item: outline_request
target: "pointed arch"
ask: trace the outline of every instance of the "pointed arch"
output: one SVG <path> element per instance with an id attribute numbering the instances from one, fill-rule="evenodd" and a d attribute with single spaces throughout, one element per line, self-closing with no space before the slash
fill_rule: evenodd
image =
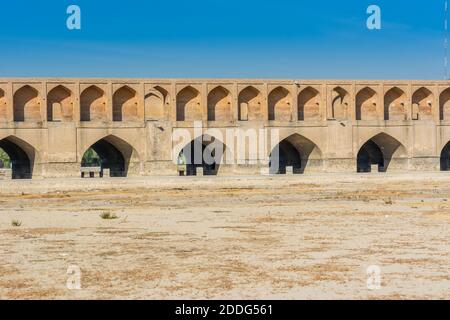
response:
<path id="1" fill-rule="evenodd" d="M 240 121 L 244 121 L 261 120 L 263 119 L 261 107 L 262 105 L 262 99 L 261 92 L 253 86 L 248 86 L 242 90 L 239 94 L 238 98 L 239 108 L 238 116 Z"/>
<path id="2" fill-rule="evenodd" d="M 289 90 L 281 86 L 278 86 L 270 92 L 268 99 L 268 105 L 269 109 L 268 112 L 269 120 L 286 121 L 290 121 L 292 118 L 292 96 Z"/>
<path id="3" fill-rule="evenodd" d="M 0 88 L 0 121 L 7 121 L 8 119 L 7 101 L 4 90 Z"/>
<path id="4" fill-rule="evenodd" d="M 138 121 L 138 97 L 136 91 L 132 88 L 126 85 L 118 89 L 113 95 L 113 121 Z"/>
<path id="5" fill-rule="evenodd" d="M 169 98 L 170 100 L 167 90 L 159 86 L 155 86 L 150 92 L 146 94 L 144 99 L 145 101 L 145 116 L 146 120 L 164 120 L 167 116 L 165 105 L 168 104 Z"/>
<path id="6" fill-rule="evenodd" d="M 129 171 L 130 165 L 140 161 L 139 154 L 133 146 L 124 140 L 114 135 L 108 135 L 101 139 L 100 139 L 84 151 L 81 163 L 81 167 L 86 166 L 85 159 L 86 154 L 91 148 L 100 157 L 100 166 L 102 171 L 109 168 L 111 177 L 126 177 Z"/>
<path id="7" fill-rule="evenodd" d="M 309 85 L 308 87 L 304 89 L 299 93 L 298 100 L 298 120 L 302 121 L 307 120 L 319 120 L 321 117 L 320 104 L 321 106 L 321 97 L 319 91 Z"/>
<path id="8" fill-rule="evenodd" d="M 106 103 L 107 99 L 104 91 L 98 87 L 94 85 L 87 87 L 81 94 L 80 99 L 80 121 L 91 121 L 106 120 Z"/>
<path id="9" fill-rule="evenodd" d="M 33 175 L 33 171 L 34 165 L 37 155 L 37 153 L 33 146 L 22 140 L 14 136 L 9 136 L 0 140 L 0 147 L 8 156 L 11 163 L 12 179 L 31 179 Z"/>
<path id="10" fill-rule="evenodd" d="M 66 87 L 62 85 L 58 85 L 47 93 L 47 121 L 73 121 L 73 93 Z"/>
<path id="11" fill-rule="evenodd" d="M 340 120 L 344 120 L 348 118 L 348 109 L 350 102 L 350 96 L 347 90 L 339 86 L 333 89 L 332 93 L 331 118 L 333 119 Z"/>
<path id="12" fill-rule="evenodd" d="M 358 92 L 356 96 L 356 120 L 374 120 L 378 118 L 377 110 L 378 96 L 376 91 L 369 87 L 365 87 Z"/>
<path id="13" fill-rule="evenodd" d="M 441 171 L 450 171 L 450 140 L 442 150 L 440 160 L 440 165 Z"/>
<path id="14" fill-rule="evenodd" d="M 219 170 L 226 152 L 226 145 L 218 139 L 205 134 L 194 139 L 183 148 L 178 155 L 178 164 L 185 166 L 185 175 L 190 176 L 195 176 L 198 172 L 198 168 L 202 168 L 204 175 L 219 175 Z"/>
<path id="15" fill-rule="evenodd" d="M 222 86 L 218 86 L 210 91 L 207 98 L 208 104 L 208 121 L 232 121 L 232 110 L 231 106 L 232 104 L 232 99 L 231 94 L 229 90 Z"/>
<path id="16" fill-rule="evenodd" d="M 305 172 L 310 167 L 322 167 L 322 153 L 319 147 L 311 140 L 299 134 L 295 133 L 284 139 L 273 149 L 269 156 L 270 161 L 269 164 L 269 170 L 270 174 L 286 174 L 288 167 L 292 167 L 292 172 L 295 174 L 300 174 Z"/>
<path id="17" fill-rule="evenodd" d="M 372 172 L 374 165 L 378 172 L 386 172 L 390 166 L 406 169 L 407 151 L 403 144 L 388 134 L 384 133 L 379 133 L 364 143 L 359 150 L 357 157 L 357 172 L 363 173 L 364 172 Z"/>
<path id="18" fill-rule="evenodd" d="M 164 103 L 166 103 L 170 100 L 170 96 L 168 91 L 162 87 L 160 86 L 155 86 L 154 89 L 159 92 L 162 96 L 164 101 Z"/>
<path id="19" fill-rule="evenodd" d="M 450 88 L 447 88 L 440 94 L 439 99 L 439 112 L 440 120 L 450 120 Z"/>
<path id="20" fill-rule="evenodd" d="M 39 93 L 36 89 L 28 85 L 25 85 L 15 92 L 13 99 L 13 109 L 14 121 L 18 122 L 31 121 L 42 121 L 41 114 L 41 106 L 40 102 Z"/>
<path id="21" fill-rule="evenodd" d="M 161 95 L 156 91 L 152 91 L 145 95 L 145 114 L 146 120 L 156 120 L 163 119 L 164 117 L 164 101 L 162 95 Z"/>
<path id="22" fill-rule="evenodd" d="M 422 120 L 433 119 L 432 109 L 433 107 L 434 96 L 432 92 L 428 89 L 424 87 L 421 87 L 414 92 L 412 98 L 412 120 Z"/>
<path id="23" fill-rule="evenodd" d="M 405 92 L 401 89 L 397 87 L 393 87 L 385 93 L 384 100 L 384 120 L 406 120 L 407 116 L 406 111 L 406 96 Z"/>
<path id="24" fill-rule="evenodd" d="M 177 121 L 189 121 L 202 120 L 202 111 L 200 102 L 201 100 L 200 92 L 192 86 L 187 86 L 178 93 L 176 98 L 177 110 Z"/>

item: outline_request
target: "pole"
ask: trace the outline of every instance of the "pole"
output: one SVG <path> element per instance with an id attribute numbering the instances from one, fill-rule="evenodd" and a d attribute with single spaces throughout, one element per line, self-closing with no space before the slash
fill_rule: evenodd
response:
<path id="1" fill-rule="evenodd" d="M 449 80 L 448 67 L 448 8 L 448 0 L 445 0 L 445 9 L 444 28 L 444 72 L 445 80 Z"/>

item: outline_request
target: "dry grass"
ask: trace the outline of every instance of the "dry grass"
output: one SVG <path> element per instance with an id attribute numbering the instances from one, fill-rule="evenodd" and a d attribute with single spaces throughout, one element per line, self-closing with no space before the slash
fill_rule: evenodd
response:
<path id="1" fill-rule="evenodd" d="M 101 218 L 105 220 L 113 220 L 118 219 L 118 217 L 115 213 L 107 212 L 102 212 L 100 215 Z"/>
<path id="2" fill-rule="evenodd" d="M 22 224 L 23 223 L 19 220 L 14 219 L 13 221 L 12 219 L 11 225 L 14 227 L 20 227 Z"/>

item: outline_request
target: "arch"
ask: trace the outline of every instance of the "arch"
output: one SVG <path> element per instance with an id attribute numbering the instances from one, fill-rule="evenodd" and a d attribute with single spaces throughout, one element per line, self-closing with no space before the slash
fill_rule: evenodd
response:
<path id="1" fill-rule="evenodd" d="M 200 96 L 200 92 L 196 89 L 191 86 L 187 86 L 177 94 L 176 102 L 177 106 L 177 121 L 187 121 L 202 120 L 202 111 L 200 103 L 201 98 Z"/>
<path id="2" fill-rule="evenodd" d="M 81 94 L 80 99 L 80 121 L 87 121 L 106 120 L 106 96 L 104 91 L 98 87 L 93 85 L 84 90 Z"/>
<path id="3" fill-rule="evenodd" d="M 8 116 L 7 103 L 4 90 L 3 91 L 0 87 L 0 121 L 6 121 L 8 120 Z"/>
<path id="4" fill-rule="evenodd" d="M 165 105 L 168 102 L 169 98 L 168 92 L 161 87 L 157 86 L 152 90 L 144 96 L 145 112 L 145 120 L 162 120 L 166 118 L 166 114 Z"/>
<path id="5" fill-rule="evenodd" d="M 232 120 L 232 107 L 231 109 L 232 100 L 231 93 L 225 88 L 221 86 L 218 86 L 211 91 L 208 95 L 207 99 L 208 103 L 208 121 L 228 121 Z"/>
<path id="6" fill-rule="evenodd" d="M 449 120 L 450 118 L 450 88 L 447 88 L 440 94 L 439 99 L 439 110 L 440 120 Z"/>
<path id="7" fill-rule="evenodd" d="M 440 165 L 441 171 L 450 171 L 450 140 L 443 149 L 441 153 L 440 161 Z"/>
<path id="8" fill-rule="evenodd" d="M 85 162 L 86 158 L 85 157 L 91 148 L 100 159 L 100 166 L 102 171 L 109 168 L 111 177 L 126 177 L 131 163 L 139 160 L 139 156 L 137 152 L 129 143 L 118 137 L 113 135 L 109 135 L 99 140 L 90 146 L 83 154 L 81 162 L 81 167 L 88 166 L 91 164 Z M 99 164 L 94 164 L 95 166 Z"/>
<path id="9" fill-rule="evenodd" d="M 404 166 L 401 160 L 407 158 L 406 148 L 397 140 L 391 136 L 385 133 L 379 133 L 363 144 L 359 150 L 357 157 L 357 172 L 361 173 L 372 172 L 373 166 L 377 167 L 378 172 L 386 172 L 393 161 L 401 162 L 397 166 Z"/>
<path id="10" fill-rule="evenodd" d="M 28 85 L 25 85 L 15 92 L 13 99 L 13 111 L 14 121 L 18 122 L 31 121 L 42 121 L 39 94 L 39 92 L 34 88 Z"/>
<path id="11" fill-rule="evenodd" d="M 428 88 L 422 87 L 415 91 L 412 97 L 412 120 L 422 120 L 433 119 L 432 111 L 432 107 L 434 98 L 433 94 Z"/>
<path id="12" fill-rule="evenodd" d="M 269 109 L 268 112 L 269 120 L 290 121 L 292 116 L 292 96 L 290 92 L 286 88 L 279 86 L 270 92 L 268 99 L 269 104 L 268 105 Z"/>
<path id="13" fill-rule="evenodd" d="M 128 86 L 123 86 L 115 92 L 113 96 L 113 121 L 134 121 L 138 120 L 138 99 L 136 91 Z"/>
<path id="14" fill-rule="evenodd" d="M 397 87 L 394 87 L 387 91 L 384 97 L 384 120 L 406 120 L 407 116 L 406 111 L 406 95 L 404 91 Z"/>
<path id="15" fill-rule="evenodd" d="M 0 140 L 0 147 L 8 156 L 11 163 L 12 175 L 12 179 L 31 179 L 33 174 L 33 169 L 36 155 L 36 151 L 31 145 L 20 139 L 14 136 L 10 136 Z"/>
<path id="16" fill-rule="evenodd" d="M 163 119 L 164 117 L 164 105 L 163 98 L 156 92 L 151 92 L 146 95 L 145 96 L 145 110 L 146 120 L 150 120 Z"/>
<path id="17" fill-rule="evenodd" d="M 179 153 L 178 162 L 180 164 L 186 165 L 186 176 L 193 176 L 197 175 L 197 168 L 203 168 L 203 175 L 218 175 L 221 163 L 222 163 L 223 157 L 226 151 L 226 147 L 224 143 L 216 138 L 205 135 L 203 135 L 189 142 Z"/>
<path id="18" fill-rule="evenodd" d="M 319 91 L 311 87 L 307 87 L 299 93 L 298 100 L 298 120 L 302 121 L 307 120 L 319 120 L 321 117 L 320 110 L 321 98 Z"/>
<path id="19" fill-rule="evenodd" d="M 259 120 L 263 119 L 262 115 L 261 104 L 262 106 L 261 99 L 261 92 L 253 86 L 248 86 L 240 92 L 238 97 L 239 109 L 238 116 L 240 121 L 246 121 Z"/>
<path id="20" fill-rule="evenodd" d="M 73 121 L 73 94 L 69 89 L 62 85 L 58 85 L 49 92 L 47 96 L 47 121 Z"/>
<path id="21" fill-rule="evenodd" d="M 368 87 L 365 87 L 358 92 L 356 96 L 356 120 L 374 120 L 378 118 L 377 111 L 377 107 L 378 95 L 374 89 Z"/>
<path id="22" fill-rule="evenodd" d="M 331 118 L 334 119 L 339 120 L 343 120 L 347 119 L 348 115 L 348 111 L 350 96 L 346 89 L 342 89 L 344 88 L 338 86 L 338 87 L 334 88 L 332 92 Z"/>
<path id="23" fill-rule="evenodd" d="M 280 142 L 272 151 L 269 156 L 269 170 L 270 174 L 287 174 L 287 167 L 292 167 L 293 174 L 302 174 L 310 166 L 320 166 L 322 163 L 322 152 L 316 144 L 307 138 L 299 134 L 293 134 Z"/>
<path id="24" fill-rule="evenodd" d="M 165 103 L 166 103 L 170 100 L 170 96 L 168 91 L 162 87 L 160 86 L 155 86 L 154 89 L 159 92 L 162 96 Z"/>

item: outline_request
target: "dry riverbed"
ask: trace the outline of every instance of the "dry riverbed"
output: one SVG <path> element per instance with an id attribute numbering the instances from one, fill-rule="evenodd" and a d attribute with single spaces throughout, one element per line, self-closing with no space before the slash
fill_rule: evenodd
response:
<path id="1" fill-rule="evenodd" d="M 0 299 L 115 299 L 317 299 L 321 298 L 380 299 L 425 298 L 450 299 L 450 173 L 421 173 L 408 175 L 318 175 L 287 177 L 191 178 L 169 177 L 164 178 L 96 180 L 92 179 L 13 181 L 0 181 Z M 381 269 L 381 289 L 372 291 L 367 285 L 367 268 L 374 265 Z M 77 266 L 81 272 L 81 290 L 68 290 L 68 266 Z"/>

